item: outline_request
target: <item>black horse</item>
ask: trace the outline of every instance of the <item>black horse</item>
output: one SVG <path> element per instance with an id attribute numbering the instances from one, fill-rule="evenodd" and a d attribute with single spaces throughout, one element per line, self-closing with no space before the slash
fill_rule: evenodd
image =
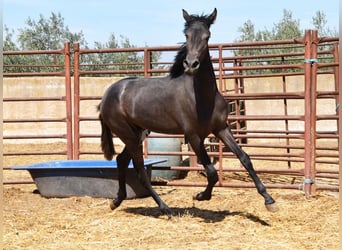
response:
<path id="1" fill-rule="evenodd" d="M 276 211 L 275 200 L 269 195 L 254 170 L 248 155 L 238 146 L 226 121 L 228 112 L 226 102 L 217 89 L 216 81 L 208 47 L 208 41 L 210 37 L 209 28 L 216 18 L 217 12 L 216 7 L 210 15 L 190 15 L 183 9 L 183 16 L 186 22 L 184 31 L 186 38 L 186 42 L 180 49 L 168 76 L 161 78 L 129 78 L 123 79 L 110 86 L 104 95 L 98 108 L 100 112 L 99 116 L 102 128 L 101 145 L 106 159 L 111 160 L 115 152 L 112 139 L 112 133 L 119 137 L 126 146 L 116 159 L 118 165 L 119 187 L 118 195 L 111 205 L 112 209 L 117 208 L 126 197 L 125 177 L 128 164 L 132 160 L 141 182 L 149 191 L 151 195 L 163 213 L 170 216 L 172 211 L 161 199 L 152 187 L 144 168 L 143 149 L 142 144 L 147 131 L 172 134 L 184 134 L 186 141 L 189 142 L 206 171 L 208 184 L 205 190 L 195 196 L 196 201 L 210 200 L 214 186 L 218 180 L 217 172 L 211 162 L 204 145 L 204 139 L 211 133 L 223 141 L 226 146 L 237 156 L 253 180 L 259 193 L 264 197 L 266 207 L 271 211 Z"/>

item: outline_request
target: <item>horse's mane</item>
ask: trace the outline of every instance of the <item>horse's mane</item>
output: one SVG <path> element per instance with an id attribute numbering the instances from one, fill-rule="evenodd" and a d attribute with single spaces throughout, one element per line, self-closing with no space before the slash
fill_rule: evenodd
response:
<path id="1" fill-rule="evenodd" d="M 187 53 L 187 49 L 184 43 L 182 46 L 175 57 L 174 62 L 170 70 L 170 74 L 171 78 L 176 78 L 180 76 L 184 73 L 184 69 L 183 62 L 185 58 Z"/>
<path id="2" fill-rule="evenodd" d="M 181 47 L 176 56 L 175 57 L 174 63 L 171 68 L 170 70 L 170 74 L 171 78 L 175 78 L 180 76 L 184 73 L 184 69 L 183 62 L 185 58 L 187 53 L 187 49 L 184 43 Z M 212 22 L 209 17 L 208 15 L 200 15 L 202 16 L 196 15 L 191 15 L 189 20 L 185 24 L 184 33 L 189 27 L 189 26 L 195 22 L 200 22 L 206 25 L 207 25 L 208 29 L 209 29 Z"/>

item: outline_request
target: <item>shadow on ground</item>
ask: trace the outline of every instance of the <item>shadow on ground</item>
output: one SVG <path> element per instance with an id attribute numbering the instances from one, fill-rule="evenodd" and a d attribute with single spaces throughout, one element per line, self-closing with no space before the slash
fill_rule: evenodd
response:
<path id="1" fill-rule="evenodd" d="M 249 213 L 237 211 L 235 212 L 231 212 L 226 210 L 222 211 L 215 211 L 206 209 L 202 209 L 194 207 L 182 208 L 171 208 L 173 216 L 181 217 L 185 216 L 196 217 L 202 219 L 206 223 L 214 223 L 222 221 L 227 217 L 232 216 L 239 216 L 264 226 L 271 226 L 270 224 L 256 216 Z M 124 211 L 128 213 L 139 215 L 148 216 L 157 218 L 163 216 L 159 208 L 155 207 L 154 208 L 148 207 L 138 207 L 134 208 L 125 208 Z"/>

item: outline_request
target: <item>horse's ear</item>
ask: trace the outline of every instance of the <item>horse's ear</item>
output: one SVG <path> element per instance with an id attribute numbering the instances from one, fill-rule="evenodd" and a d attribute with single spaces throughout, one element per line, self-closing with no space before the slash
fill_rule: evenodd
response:
<path id="1" fill-rule="evenodd" d="M 212 13 L 209 17 L 209 19 L 211 23 L 212 25 L 216 19 L 217 15 L 217 9 L 215 8 Z"/>
<path id="2" fill-rule="evenodd" d="M 183 9 L 182 10 L 183 14 L 183 17 L 187 23 L 188 22 L 192 19 L 191 18 L 187 11 Z"/>

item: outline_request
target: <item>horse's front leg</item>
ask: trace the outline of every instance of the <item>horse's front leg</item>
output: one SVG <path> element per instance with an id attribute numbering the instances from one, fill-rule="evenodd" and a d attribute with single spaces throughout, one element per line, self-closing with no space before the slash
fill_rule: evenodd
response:
<path id="1" fill-rule="evenodd" d="M 214 187 L 218 180 L 218 177 L 217 172 L 210 160 L 210 159 L 204 146 L 204 140 L 201 140 L 199 137 L 195 136 L 191 138 L 189 138 L 189 141 L 195 153 L 200 160 L 206 171 L 208 184 L 207 185 L 206 189 L 202 192 L 199 193 L 193 198 L 200 201 L 206 200 L 210 200 L 211 199 L 213 187 Z"/>
<path id="2" fill-rule="evenodd" d="M 208 184 L 207 185 L 206 189 L 202 192 L 199 193 L 193 198 L 199 201 L 208 200 L 210 200 L 212 196 L 213 187 L 214 187 L 218 180 L 218 177 L 217 172 L 213 165 L 211 164 L 203 164 L 203 167 L 204 165 L 206 171 Z"/>
<path id="3" fill-rule="evenodd" d="M 274 212 L 278 210 L 277 205 L 276 207 L 275 200 L 268 193 L 264 185 L 259 178 L 256 173 L 251 162 L 249 157 L 247 153 L 242 150 L 235 140 L 229 127 L 225 127 L 227 128 L 221 130 L 217 133 L 214 134 L 223 141 L 226 146 L 230 148 L 232 152 L 236 155 L 253 180 L 257 189 L 258 193 L 264 197 L 265 201 L 265 205 L 268 210 Z"/>

